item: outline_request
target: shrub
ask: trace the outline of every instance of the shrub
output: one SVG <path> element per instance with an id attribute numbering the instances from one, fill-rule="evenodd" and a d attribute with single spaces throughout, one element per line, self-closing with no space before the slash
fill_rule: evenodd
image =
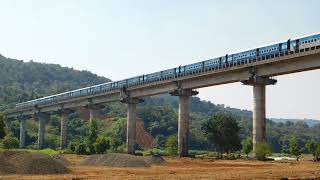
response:
<path id="1" fill-rule="evenodd" d="M 96 153 L 101 154 L 105 153 L 107 149 L 111 148 L 110 147 L 110 143 L 108 139 L 102 136 L 99 136 L 96 141 L 93 145 L 96 152 Z"/>
<path id="2" fill-rule="evenodd" d="M 242 141 L 242 151 L 244 154 L 245 152 L 247 159 L 250 152 L 251 152 L 253 147 L 252 140 L 251 138 L 248 138 Z"/>
<path id="3" fill-rule="evenodd" d="M 168 137 L 166 143 L 166 151 L 168 155 L 174 155 L 178 154 L 178 146 L 177 137 L 176 135 L 172 135 Z"/>
<path id="4" fill-rule="evenodd" d="M 255 152 L 254 152 L 257 159 L 260 160 L 264 161 L 268 159 L 266 157 L 270 155 L 272 155 L 272 151 L 270 145 L 265 142 L 260 143 L 256 144 Z"/>
<path id="5" fill-rule="evenodd" d="M 82 143 L 78 144 L 75 148 L 75 153 L 79 155 L 83 155 L 87 154 L 86 148 L 87 150 L 87 145 L 85 143 Z"/>
<path id="6" fill-rule="evenodd" d="M 74 142 L 70 142 L 68 145 L 68 148 L 67 148 L 70 152 L 75 153 L 76 146 L 80 143 L 78 142 L 72 141 Z"/>
<path id="7" fill-rule="evenodd" d="M 20 148 L 19 147 L 19 140 L 10 133 L 9 134 L 5 136 L 3 140 L 2 139 L 3 148 L 8 149 Z"/>

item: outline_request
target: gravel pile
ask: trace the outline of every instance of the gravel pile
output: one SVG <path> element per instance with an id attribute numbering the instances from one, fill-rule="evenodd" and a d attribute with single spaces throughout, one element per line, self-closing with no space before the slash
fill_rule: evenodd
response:
<path id="1" fill-rule="evenodd" d="M 65 174 L 70 172 L 70 170 L 62 164 L 53 159 L 51 156 L 43 154 L 25 152 L 21 151 L 5 151 L 0 153 L 0 174 Z"/>
<path id="2" fill-rule="evenodd" d="M 92 155 L 83 160 L 78 164 L 82 165 L 99 166 L 121 167 L 150 167 L 150 163 L 149 165 L 145 160 L 140 157 L 134 156 L 135 155 L 124 154 L 110 153 L 112 154 L 96 155 Z"/>

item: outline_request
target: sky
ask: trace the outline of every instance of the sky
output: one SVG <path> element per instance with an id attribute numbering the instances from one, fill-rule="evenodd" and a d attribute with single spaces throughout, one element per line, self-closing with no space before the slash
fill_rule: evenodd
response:
<path id="1" fill-rule="evenodd" d="M 266 1 L 246 0 L 239 1 L 223 0 L 152 0 L 61 0 L 0 0 L 0 54 L 12 58 L 23 60 L 58 64 L 80 70 L 87 70 L 114 80 L 118 80 L 175 67 L 237 52 L 244 50 L 293 38 L 320 32 L 320 25 L 318 15 L 320 1 L 316 0 L 303 1 L 299 0 Z M 267 87 L 267 117 L 286 118 L 307 118 L 320 119 L 320 70 L 275 77 L 278 81 L 277 85 Z M 251 86 L 245 86 L 240 83 L 230 84 L 198 89 L 200 99 L 232 107 L 251 110 L 253 102 Z"/>

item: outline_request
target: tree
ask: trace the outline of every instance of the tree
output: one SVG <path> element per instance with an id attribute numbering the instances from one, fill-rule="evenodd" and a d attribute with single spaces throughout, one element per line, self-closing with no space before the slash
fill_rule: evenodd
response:
<path id="1" fill-rule="evenodd" d="M 178 148 L 177 135 L 172 135 L 168 137 L 166 141 L 166 152 L 170 155 L 176 155 L 178 152 Z"/>
<path id="2" fill-rule="evenodd" d="M 4 119 L 2 114 L 0 114 L 0 139 L 3 139 L 4 138 L 6 134 L 5 129 Z"/>
<path id="3" fill-rule="evenodd" d="M 95 149 L 95 152 L 99 154 L 102 154 L 106 152 L 106 150 L 110 148 L 110 142 L 106 137 L 100 136 L 99 136 L 96 141 L 93 145 Z"/>
<path id="4" fill-rule="evenodd" d="M 242 141 L 242 150 L 244 154 L 245 152 L 247 159 L 249 154 L 252 150 L 253 148 L 253 146 L 252 139 L 248 137 L 247 139 L 246 137 L 246 139 Z"/>
<path id="5" fill-rule="evenodd" d="M 202 126 L 202 128 L 209 141 L 213 142 L 218 147 L 218 151 L 222 158 L 222 153 L 228 153 L 232 151 L 235 151 L 240 150 L 241 146 L 239 135 L 240 128 L 235 118 L 228 114 L 217 114 L 212 117 L 205 122 Z"/>
<path id="6" fill-rule="evenodd" d="M 318 157 L 317 156 L 317 149 L 319 145 L 318 144 L 318 143 L 313 140 L 309 140 L 309 142 L 308 140 L 305 146 L 308 150 L 310 154 L 311 153 L 313 156 L 313 161 L 317 161 Z"/>
<path id="7" fill-rule="evenodd" d="M 89 154 L 93 154 L 95 153 L 95 149 L 93 145 L 95 143 L 98 136 L 98 129 L 97 122 L 94 120 L 93 120 L 90 125 L 89 130 L 89 135 L 87 143 L 87 150 Z"/>
<path id="8" fill-rule="evenodd" d="M 291 140 L 290 138 L 289 148 L 290 154 L 294 155 L 295 156 L 297 161 L 299 160 L 301 153 L 301 151 L 297 141 L 297 138 L 294 136 L 292 136 Z"/>
<path id="9" fill-rule="evenodd" d="M 79 155 L 85 155 L 87 153 L 86 148 L 87 148 L 85 143 L 82 143 L 78 144 L 75 148 L 75 153 Z"/>
<path id="10" fill-rule="evenodd" d="M 10 133 L 6 135 L 2 141 L 3 147 L 6 149 L 12 149 L 19 148 L 19 140 L 15 137 L 13 137 L 12 133 Z"/>
<path id="11" fill-rule="evenodd" d="M 272 151 L 270 146 L 269 144 L 265 142 L 260 142 L 262 143 L 258 143 L 257 142 L 256 147 L 254 152 L 257 159 L 260 160 L 264 161 L 267 160 L 267 156 L 272 155 Z"/>

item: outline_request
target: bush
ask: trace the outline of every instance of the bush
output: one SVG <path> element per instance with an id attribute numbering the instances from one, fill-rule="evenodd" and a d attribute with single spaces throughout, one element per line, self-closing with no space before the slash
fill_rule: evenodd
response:
<path id="1" fill-rule="evenodd" d="M 242 141 L 242 152 L 245 153 L 246 157 L 248 158 L 249 153 L 251 152 L 253 147 L 251 146 L 253 146 L 252 141 L 252 139 L 250 138 L 248 138 Z"/>
<path id="2" fill-rule="evenodd" d="M 75 153 L 76 146 L 79 145 L 79 142 L 73 142 L 75 141 L 71 142 L 68 144 L 68 148 L 67 148 L 70 152 Z"/>
<path id="3" fill-rule="evenodd" d="M 172 135 L 168 137 L 166 143 L 166 153 L 169 155 L 177 155 L 178 153 L 178 144 L 177 137 L 176 135 Z"/>
<path id="4" fill-rule="evenodd" d="M 96 141 L 93 145 L 96 152 L 96 153 L 101 154 L 105 153 L 108 148 L 109 150 L 110 146 L 110 141 L 106 138 L 102 136 L 99 136 Z"/>
<path id="5" fill-rule="evenodd" d="M 265 142 L 263 142 L 261 143 L 256 144 L 256 147 L 255 152 L 254 152 L 257 159 L 260 160 L 264 161 L 268 159 L 266 157 L 270 155 L 272 155 L 272 151 L 270 145 Z"/>
<path id="6" fill-rule="evenodd" d="M 85 143 L 82 143 L 78 144 L 75 148 L 75 153 L 79 155 L 83 155 L 87 154 L 86 148 L 87 150 L 87 145 Z"/>
<path id="7" fill-rule="evenodd" d="M 12 149 L 19 148 L 19 140 L 10 133 L 11 134 L 6 135 L 2 141 L 3 147 L 3 148 L 8 149 Z"/>

